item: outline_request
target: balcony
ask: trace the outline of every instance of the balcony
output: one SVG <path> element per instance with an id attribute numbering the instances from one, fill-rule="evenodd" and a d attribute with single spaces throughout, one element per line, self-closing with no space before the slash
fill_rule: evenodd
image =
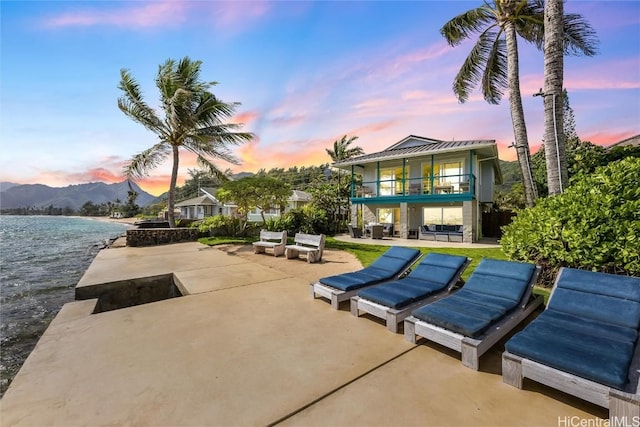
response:
<path id="1" fill-rule="evenodd" d="M 462 174 L 464 175 L 430 176 L 402 180 L 395 179 L 389 180 L 363 181 L 361 185 L 356 185 L 353 181 L 351 187 L 351 203 L 407 202 L 427 202 L 460 201 L 472 200 L 475 196 L 476 178 L 473 174 Z"/>

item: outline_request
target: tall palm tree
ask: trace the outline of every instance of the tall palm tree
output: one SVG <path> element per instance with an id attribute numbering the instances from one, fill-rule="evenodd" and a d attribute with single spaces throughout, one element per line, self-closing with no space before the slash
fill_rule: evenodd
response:
<path id="1" fill-rule="evenodd" d="M 454 80 L 453 91 L 460 102 L 465 102 L 468 98 L 471 90 L 480 83 L 484 99 L 490 104 L 498 104 L 505 89 L 509 88 L 509 95 L 516 150 L 521 171 L 527 206 L 532 206 L 537 196 L 530 168 L 530 153 L 520 90 L 517 35 L 531 41 L 531 26 L 542 26 L 543 9 L 535 4 L 530 4 L 525 0 L 495 0 L 457 16 L 445 24 L 440 31 L 443 36 L 452 47 L 471 37 L 471 33 L 479 33 L 478 39 Z"/>
<path id="2" fill-rule="evenodd" d="M 564 102 L 566 95 L 563 91 L 563 62 L 565 53 L 583 54 L 587 56 L 595 56 L 597 43 L 594 30 L 578 15 L 571 14 L 564 16 L 564 0 L 547 0 L 545 4 L 544 17 L 544 90 L 542 94 L 544 99 L 544 143 L 548 190 L 550 195 L 561 193 L 568 183 L 568 174 L 566 158 L 564 134 Z M 568 23 L 571 27 L 572 41 L 568 45 L 565 41 L 565 28 Z"/>
<path id="3" fill-rule="evenodd" d="M 227 145 L 237 145 L 253 139 L 253 134 L 238 131 L 242 125 L 222 122 L 232 116 L 238 103 L 224 103 L 208 90 L 217 82 L 204 82 L 200 80 L 201 61 L 192 61 L 188 56 L 178 61 L 170 59 L 159 67 L 156 81 L 164 117 L 160 117 L 144 100 L 138 83 L 127 69 L 121 69 L 121 80 L 118 87 L 124 92 L 118 100 L 118 107 L 129 117 L 157 135 L 159 140 L 156 144 L 133 157 L 125 167 L 125 175 L 129 178 L 141 178 L 171 155 L 172 161 L 172 170 L 168 196 L 168 218 L 171 228 L 175 227 L 174 209 L 176 184 L 178 175 L 180 150 L 184 149 L 196 155 L 199 166 L 206 169 L 215 176 L 223 178 L 224 174 L 212 163 L 212 159 L 219 159 L 236 164 L 240 161 L 228 150 Z"/>
<path id="4" fill-rule="evenodd" d="M 453 83 L 453 90 L 460 102 L 464 102 L 468 99 L 470 91 L 480 83 L 483 95 L 486 101 L 492 104 L 498 104 L 505 89 L 509 90 L 512 123 L 514 131 L 515 146 L 521 170 L 527 206 L 532 206 L 537 196 L 530 167 L 531 160 L 519 82 L 519 69 L 517 35 L 542 50 L 544 42 L 544 5 L 542 0 L 487 0 L 482 6 L 468 11 L 452 19 L 442 27 L 441 33 L 451 46 L 456 46 L 475 33 L 479 34 L 477 42 L 463 64 Z M 588 32 L 589 28 L 580 15 L 573 14 L 563 16 L 563 33 L 562 37 L 564 52 L 580 52 L 588 55 L 591 40 Z"/>

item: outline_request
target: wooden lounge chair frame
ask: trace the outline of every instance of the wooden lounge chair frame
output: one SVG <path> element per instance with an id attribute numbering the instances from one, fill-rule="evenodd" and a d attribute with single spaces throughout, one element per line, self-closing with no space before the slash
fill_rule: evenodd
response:
<path id="1" fill-rule="evenodd" d="M 350 310 L 352 315 L 358 317 L 361 311 L 382 319 L 386 321 L 386 326 L 388 330 L 394 333 L 398 333 L 398 324 L 410 315 L 412 311 L 429 303 L 434 301 L 442 296 L 450 293 L 471 261 L 468 257 L 463 265 L 462 265 L 445 290 L 436 293 L 422 300 L 413 303 L 401 309 L 395 309 L 360 297 L 356 295 L 350 298 Z"/>
<path id="2" fill-rule="evenodd" d="M 331 307 L 338 311 L 340 302 L 348 300 L 357 294 L 362 288 L 346 291 L 338 289 L 325 285 L 319 281 L 310 284 L 310 291 L 311 297 L 315 299 L 318 296 L 326 298 L 331 301 Z M 419 251 L 416 256 L 408 263 L 406 267 L 392 278 L 388 280 L 372 283 L 372 286 L 375 285 L 398 279 L 408 272 L 413 264 L 423 255 Z"/>
<path id="3" fill-rule="evenodd" d="M 420 336 L 461 353 L 461 360 L 463 365 L 474 370 L 479 370 L 479 358 L 543 303 L 543 296 L 532 297 L 533 286 L 536 282 L 541 270 L 541 266 L 537 266 L 517 307 L 500 320 L 494 324 L 478 338 L 467 337 L 463 335 L 426 322 L 411 316 L 404 320 L 404 337 L 408 342 L 416 343 L 416 336 Z"/>
<path id="4" fill-rule="evenodd" d="M 522 390 L 524 377 L 608 409 L 612 426 L 637 425 L 640 420 L 640 338 L 638 338 L 635 346 L 629 373 L 627 387 L 622 391 L 534 361 L 505 351 L 502 356 L 502 370 L 503 382 Z M 553 286 L 550 298 L 552 298 L 562 273 L 562 267 Z"/>

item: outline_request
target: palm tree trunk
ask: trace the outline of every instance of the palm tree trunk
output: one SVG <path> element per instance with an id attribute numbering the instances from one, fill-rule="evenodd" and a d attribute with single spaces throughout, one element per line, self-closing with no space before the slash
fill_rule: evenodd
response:
<path id="1" fill-rule="evenodd" d="M 562 193 L 568 182 L 563 128 L 563 98 L 562 94 L 563 76 L 563 15 L 563 0 L 547 0 L 545 6 L 544 21 L 545 39 L 544 54 L 544 141 L 547 174 L 547 182 L 550 195 Z"/>
<path id="2" fill-rule="evenodd" d="M 519 70 L 518 51 L 515 28 L 513 24 L 507 21 L 504 25 L 507 49 L 507 66 L 511 114 L 514 133 L 516 151 L 521 170 L 523 186 L 525 194 L 526 204 L 529 208 L 534 205 L 537 194 L 535 187 L 533 183 L 529 145 L 522 103 L 519 81 Z"/>
<path id="3" fill-rule="evenodd" d="M 172 229 L 176 227 L 175 220 L 174 208 L 175 202 L 175 192 L 176 188 L 178 171 L 179 167 L 179 147 L 176 145 L 172 145 L 173 162 L 171 178 L 169 190 L 168 195 L 168 201 L 167 205 L 168 211 L 168 217 L 169 225 Z"/>

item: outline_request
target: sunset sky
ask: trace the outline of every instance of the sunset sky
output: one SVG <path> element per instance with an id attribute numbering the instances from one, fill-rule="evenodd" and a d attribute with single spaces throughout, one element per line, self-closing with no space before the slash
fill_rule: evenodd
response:
<path id="1" fill-rule="evenodd" d="M 255 140 L 234 149 L 242 165 L 217 164 L 220 168 L 254 172 L 262 168 L 320 165 L 331 161 L 324 150 L 343 135 L 360 137 L 356 142 L 367 153 L 377 152 L 411 134 L 445 140 L 496 139 L 502 159 L 513 160 L 516 154 L 508 147 L 513 138 L 507 93 L 499 106 L 487 104 L 477 90 L 466 104 L 458 104 L 450 85 L 472 46 L 469 42 L 452 49 L 438 32 L 444 23 L 462 12 L 481 5 L 482 1 L 360 1 L 356 2 L 250 1 L 1 1 L 0 6 L 1 25 L 0 56 L 0 181 L 47 184 L 55 187 L 98 181 L 110 183 L 123 181 L 122 167 L 132 156 L 158 142 L 156 136 L 125 116 L 117 107 L 120 68 L 128 68 L 140 83 L 148 103 L 158 107 L 158 93 L 153 81 L 161 62 L 186 56 L 203 61 L 201 79 L 220 82 L 212 91 L 224 101 L 241 103 L 233 120 L 244 124 L 243 130 L 255 133 Z M 595 29 L 600 42 L 597 57 L 566 57 L 564 82 L 576 119 L 578 137 L 604 146 L 640 133 L 640 1 L 570 1 L 565 2 L 565 13 L 581 13 Z M 543 134 L 543 99 L 531 96 L 543 86 L 543 54 L 520 40 L 521 88 L 531 149 L 537 151 Z M 168 190 L 170 165 L 168 161 L 139 183 L 143 189 L 155 195 Z M 185 154 L 181 158 L 181 180 L 188 177 L 187 170 L 196 168 L 193 158 Z"/>

